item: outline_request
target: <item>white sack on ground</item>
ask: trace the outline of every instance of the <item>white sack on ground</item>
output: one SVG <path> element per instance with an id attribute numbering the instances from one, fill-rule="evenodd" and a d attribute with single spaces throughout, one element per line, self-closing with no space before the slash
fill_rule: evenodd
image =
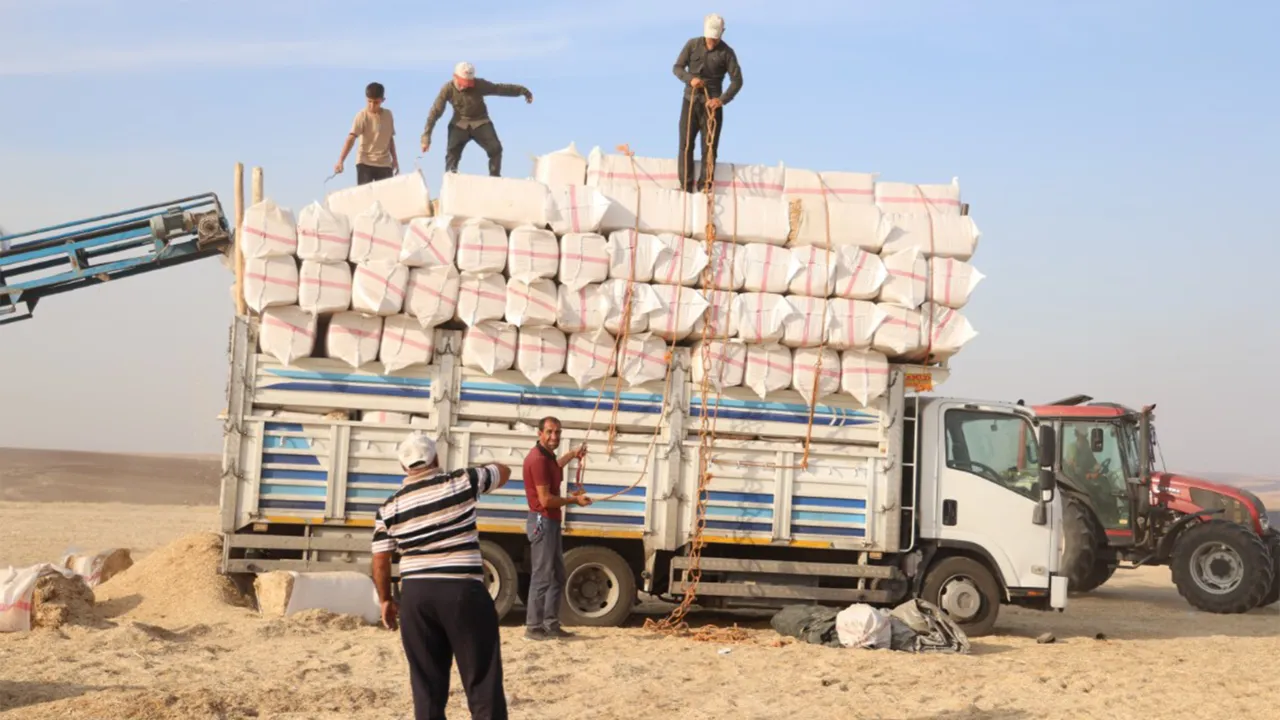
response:
<path id="1" fill-rule="evenodd" d="M 660 337 L 651 332 L 627 336 L 620 350 L 621 359 L 618 372 L 620 377 L 627 386 L 631 387 L 649 382 L 659 381 L 665 378 L 669 362 L 667 355 L 667 343 Z"/>
<path id="2" fill-rule="evenodd" d="M 585 185 L 588 161 L 577 149 L 575 143 L 571 142 L 567 147 L 535 157 L 533 175 L 535 180 L 549 186 L 566 185 L 580 186 Z"/>
<path id="3" fill-rule="evenodd" d="M 843 257 L 839 251 L 811 246 L 790 247 L 792 258 L 797 267 L 797 272 L 791 280 L 787 289 L 792 294 L 813 297 L 828 297 L 834 293 L 836 272 Z"/>
<path id="4" fill-rule="evenodd" d="M 310 357 L 314 349 L 317 321 L 316 316 L 297 306 L 271 307 L 263 311 L 259 341 L 261 351 L 271 356 L 284 365 L 291 365 L 299 359 Z"/>
<path id="5" fill-rule="evenodd" d="M 409 268 L 394 262 L 378 261 L 357 265 L 353 274 L 352 297 L 352 310 L 383 316 L 398 314 L 402 310 L 408 282 Z"/>
<path id="6" fill-rule="evenodd" d="M 830 300 L 829 311 L 830 315 L 828 345 L 835 350 L 845 350 L 870 347 L 875 333 L 885 318 L 885 314 L 875 302 L 835 298 Z"/>
<path id="7" fill-rule="evenodd" d="M 800 270 L 800 266 L 789 249 L 761 243 L 751 243 L 743 246 L 740 251 L 743 257 L 743 290 L 753 292 L 784 293 L 788 291 L 791 281 Z"/>
<path id="8" fill-rule="evenodd" d="M 885 254 L 914 249 L 932 257 L 948 257 L 964 260 L 970 259 L 976 250 L 980 236 L 980 232 L 970 216 L 922 213 L 885 214 L 886 221 L 893 225 L 881 251 Z"/>
<path id="9" fill-rule="evenodd" d="M 594 233 L 570 233 L 563 236 L 559 243 L 560 254 L 559 283 L 572 289 L 577 289 L 589 284 L 602 282 L 609 278 L 610 258 L 608 242 L 604 236 Z"/>
<path id="10" fill-rule="evenodd" d="M 828 202 L 869 205 L 874 204 L 874 199 L 877 174 L 873 173 L 838 172 L 833 171 L 821 172 L 792 168 L 786 168 L 784 175 L 784 184 L 783 195 L 790 198 L 813 198 L 820 199 L 825 196 Z"/>
<path id="11" fill-rule="evenodd" d="M 510 277 L 528 280 L 539 278 L 555 278 L 559 267 L 560 259 L 560 248 L 555 234 L 549 230 L 539 229 L 526 225 L 512 230 L 508 239 L 507 269 Z"/>
<path id="12" fill-rule="evenodd" d="M 626 324 L 629 333 L 642 333 L 648 328 L 650 314 L 661 309 L 661 302 L 651 286 L 639 282 L 631 283 L 625 280 L 613 279 L 601 284 L 600 291 L 607 299 L 608 305 L 605 321 L 605 328 L 612 333 L 621 335 L 625 316 L 628 290 L 631 295 L 630 322 Z"/>
<path id="13" fill-rule="evenodd" d="M 782 338 L 784 325 L 796 312 L 795 308 L 781 295 L 769 293 L 740 293 L 735 304 L 737 312 L 737 337 L 750 344 L 775 342 Z"/>
<path id="14" fill-rule="evenodd" d="M 297 255 L 300 259 L 321 262 L 345 261 L 349 258 L 352 229 L 349 219 L 344 215 L 333 212 L 320 202 L 314 202 L 304 207 L 299 213 L 297 220 Z"/>
<path id="15" fill-rule="evenodd" d="M 850 299 L 873 300 L 879 296 L 882 287 L 889 275 L 881 256 L 859 248 L 847 247 L 840 250 L 840 260 L 836 265 L 835 292 L 837 296 Z"/>
<path id="16" fill-rule="evenodd" d="M 682 340 L 690 335 L 695 324 L 701 318 L 708 308 L 707 300 L 698 290 L 689 287 L 668 285 L 650 285 L 662 307 L 649 315 L 649 330 L 665 340 Z"/>
<path id="17" fill-rule="evenodd" d="M 239 240 L 245 259 L 290 256 L 295 254 L 298 246 L 296 221 L 290 210 L 279 207 L 269 198 L 246 208 Z"/>
<path id="18" fill-rule="evenodd" d="M 722 242 L 718 241 L 713 243 L 711 253 L 708 262 L 711 272 L 709 287 L 720 290 L 741 290 L 745 282 L 745 258 L 744 245 L 738 243 Z"/>
<path id="19" fill-rule="evenodd" d="M 549 189 L 551 196 L 553 212 L 549 220 L 550 228 L 557 234 L 592 232 L 598 232 L 608 213 L 612 202 L 609 197 L 598 189 L 585 187 L 578 185 L 552 185 Z"/>
<path id="20" fill-rule="evenodd" d="M 605 154 L 597 147 L 588 155 L 586 184 L 591 186 L 617 185 L 634 187 L 638 184 L 642 187 L 655 189 L 680 190 L 677 160 L 664 158 L 630 157 L 620 154 Z"/>
<path id="21" fill-rule="evenodd" d="M 714 180 L 716 192 L 731 195 L 736 194 L 741 197 L 778 198 L 782 195 L 785 183 L 785 167 L 780 164 L 776 166 L 756 165 L 745 165 L 719 162 L 715 165 Z M 695 161 L 691 178 L 701 177 L 702 161 Z"/>
<path id="22" fill-rule="evenodd" d="M 376 203 L 367 210 L 351 218 L 352 234 L 351 248 L 349 258 L 351 262 L 359 264 L 373 262 L 398 262 L 403 245 L 404 228 L 397 219 L 386 212 L 381 205 Z"/>
<path id="23" fill-rule="evenodd" d="M 357 368 L 377 360 L 381 345 L 384 318 L 374 315 L 368 315 L 358 312 L 344 312 L 333 315 L 329 325 L 326 341 L 327 357 L 343 361 L 352 367 Z"/>
<path id="24" fill-rule="evenodd" d="M 567 335 L 562 331 L 553 327 L 523 327 L 518 330 L 517 353 L 515 367 L 535 386 L 540 386 L 547 378 L 564 370 L 567 354 Z"/>
<path id="25" fill-rule="evenodd" d="M 879 302 L 911 309 L 919 307 L 927 298 L 929 265 L 926 257 L 916 249 L 909 249 L 904 251 L 885 255 L 882 259 L 887 272 L 887 277 L 880 290 L 878 298 Z"/>
<path id="26" fill-rule="evenodd" d="M 889 366 L 887 357 L 882 353 L 872 350 L 846 350 L 841 355 L 841 390 L 852 397 L 865 407 L 888 392 Z"/>
<path id="27" fill-rule="evenodd" d="M 455 173 L 445 173 L 440 198 L 440 214 L 469 219 L 485 219 L 498 224 L 509 230 L 524 224 L 546 227 L 554 213 L 554 207 L 548 187 L 538 181 Z"/>
<path id="28" fill-rule="evenodd" d="M 706 379 L 710 387 L 717 390 L 741 386 L 744 380 L 748 345 L 738 340 L 709 340 L 696 342 L 691 348 L 691 375 L 693 382 L 699 385 Z"/>
<path id="29" fill-rule="evenodd" d="M 455 317 L 470 327 L 482 322 L 502 320 L 506 312 L 507 296 L 507 285 L 502 275 L 498 273 L 465 273 L 460 274 L 458 299 Z"/>
<path id="30" fill-rule="evenodd" d="M 694 324 L 691 332 L 695 338 L 726 339 L 738 336 L 738 323 L 739 311 L 737 306 L 739 294 L 731 291 L 723 290 L 700 290 L 708 304 L 708 309 Z"/>
<path id="31" fill-rule="evenodd" d="M 384 325 L 379 352 L 379 358 L 387 372 L 395 372 L 413 365 L 427 365 L 432 361 L 434 329 L 424 329 L 417 319 L 404 315 L 396 315 L 386 318 Z"/>
<path id="32" fill-rule="evenodd" d="M 352 299 L 352 288 L 353 280 L 351 267 L 346 260 L 334 262 L 303 261 L 300 273 L 299 288 L 299 305 L 308 312 L 315 314 L 329 314 L 349 310 Z"/>
<path id="33" fill-rule="evenodd" d="M 514 364 L 517 351 L 518 329 L 508 323 L 496 321 L 485 321 L 474 325 L 465 331 L 462 348 L 462 362 L 465 367 L 490 374 L 511 369 Z"/>
<path id="34" fill-rule="evenodd" d="M 923 351 L 925 337 L 923 333 L 921 313 L 917 310 L 908 309 L 893 305 L 880 304 L 880 309 L 885 313 L 885 318 L 873 337 L 872 348 L 883 353 L 892 358 L 899 358 Z"/>
<path id="35" fill-rule="evenodd" d="M 414 268 L 444 266 L 452 266 L 457 251 L 458 233 L 451 217 L 443 216 L 431 218 L 415 218 L 406 225 L 399 260 L 402 264 Z"/>
<path id="36" fill-rule="evenodd" d="M 482 219 L 471 219 L 463 222 L 460 228 L 456 259 L 458 269 L 463 272 L 482 273 L 500 273 L 505 271 L 509 244 L 507 232 L 501 225 Z"/>
<path id="37" fill-rule="evenodd" d="M 572 333 L 603 330 L 610 307 L 609 299 L 601 290 L 601 286 L 597 284 L 590 284 L 576 289 L 564 285 L 558 286 L 558 315 L 556 326 L 565 332 Z"/>
<path id="38" fill-rule="evenodd" d="M 558 292 L 553 280 L 542 278 L 526 281 L 513 277 L 506 284 L 505 320 L 518 327 L 554 325 L 559 318 Z"/>
<path id="39" fill-rule="evenodd" d="M 431 328 L 447 322 L 455 317 L 460 289 L 460 274 L 451 264 L 431 267 L 414 269 L 410 272 L 405 304 L 405 311 L 417 319 L 422 327 Z"/>
<path id="40" fill-rule="evenodd" d="M 624 280 L 633 280 L 637 282 L 648 282 L 652 280 L 655 266 L 660 255 L 667 250 L 656 234 L 637 233 L 633 230 L 619 230 L 611 233 L 608 240 L 609 266 L 609 277 Z"/>
<path id="41" fill-rule="evenodd" d="M 420 171 L 413 171 L 382 180 L 340 190 L 328 194 L 325 201 L 332 212 L 352 218 L 367 211 L 376 203 L 394 218 L 403 223 L 415 218 L 431 215 L 428 185 Z"/>
<path id="42" fill-rule="evenodd" d="M 810 406 L 823 398 L 839 391 L 841 380 L 841 358 L 837 352 L 828 348 L 802 348 L 794 351 L 793 358 L 792 386 Z"/>
<path id="43" fill-rule="evenodd" d="M 570 336 L 566 367 L 567 374 L 574 379 L 580 389 L 616 373 L 617 364 L 615 355 L 616 349 L 616 338 L 608 332 L 601 331 L 575 333 Z"/>
<path id="44" fill-rule="evenodd" d="M 835 625 L 839 643 L 845 647 L 869 649 L 892 649 L 892 628 L 888 610 L 876 608 L 862 603 L 855 603 L 836 614 Z"/>
<path id="45" fill-rule="evenodd" d="M 664 250 L 658 254 L 653 273 L 653 280 L 661 284 L 694 286 L 698 285 L 703 270 L 709 262 L 704 242 L 672 233 L 664 233 L 657 236 Z"/>
<path id="46" fill-rule="evenodd" d="M 35 585 L 42 571 L 53 566 L 48 564 L 41 564 L 23 568 L 10 566 L 0 570 L 0 632 L 27 632 L 31 630 L 31 617 L 32 601 Z"/>
<path id="47" fill-rule="evenodd" d="M 803 296 L 791 296 L 786 299 L 793 311 L 783 325 L 782 344 L 793 348 L 814 347 L 821 345 L 829 333 L 835 320 L 831 300 L 822 298 L 814 298 Z"/>
<path id="48" fill-rule="evenodd" d="M 779 245 L 786 245 L 790 232 L 789 204 L 781 198 L 771 198 L 717 194 L 714 198 L 713 218 L 717 237 L 725 241 L 741 243 L 755 242 Z M 694 197 L 693 236 L 698 239 L 706 240 L 707 213 L 708 209 L 705 196 L 698 195 Z"/>
<path id="49" fill-rule="evenodd" d="M 131 567 L 133 562 L 130 550 L 122 548 L 113 548 L 94 552 L 79 552 L 69 548 L 60 559 L 58 565 L 80 576 L 89 588 L 94 588 Z"/>
<path id="50" fill-rule="evenodd" d="M 956 310 L 932 303 L 926 303 L 921 309 L 922 335 L 929 340 L 927 347 L 920 350 L 921 355 L 927 350 L 930 362 L 944 360 L 956 354 L 978 334 L 966 318 Z"/>
<path id="51" fill-rule="evenodd" d="M 604 185 L 600 190 L 611 201 L 601 224 L 601 230 L 608 231 L 631 229 L 646 233 L 668 233 L 690 235 L 694 225 L 696 206 L 700 203 L 705 207 L 705 198 L 673 190 L 666 190 L 649 187 L 638 188 L 630 183 Z"/>
<path id="52" fill-rule="evenodd" d="M 878 253 L 892 233 L 893 226 L 876 206 L 835 201 L 828 197 L 825 203 L 822 197 L 806 197 L 802 198 L 791 198 L 788 208 L 790 226 L 789 241 L 792 246 L 811 246 L 839 248 L 858 247 Z"/>
<path id="53" fill-rule="evenodd" d="M 758 345 L 748 344 L 747 349 L 743 384 L 755 392 L 762 399 L 773 393 L 791 387 L 793 370 L 792 353 L 791 349 L 776 343 Z"/>
<path id="54" fill-rule="evenodd" d="M 875 201 L 886 213 L 922 213 L 928 211 L 938 214 L 959 216 L 961 211 L 961 200 L 958 179 L 954 179 L 950 184 L 918 184 L 895 182 L 878 182 L 875 187 Z"/>
<path id="55" fill-rule="evenodd" d="M 974 289 L 985 276 L 970 264 L 966 262 L 949 258 L 936 258 L 929 259 L 930 291 L 930 300 L 943 306 L 958 309 L 964 307 L 968 302 Z"/>
<path id="56" fill-rule="evenodd" d="M 244 273 L 244 292 L 247 305 L 254 311 L 260 313 L 266 308 L 298 304 L 299 276 L 297 261 L 292 257 L 268 257 L 266 258 L 246 258 Z"/>

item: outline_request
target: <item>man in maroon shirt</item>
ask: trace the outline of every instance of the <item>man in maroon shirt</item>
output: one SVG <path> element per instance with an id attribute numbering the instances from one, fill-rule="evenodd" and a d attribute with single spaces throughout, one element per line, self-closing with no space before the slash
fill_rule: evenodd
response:
<path id="1" fill-rule="evenodd" d="M 583 493 L 564 498 L 560 491 L 564 467 L 571 461 L 585 456 L 585 446 L 581 445 L 566 455 L 557 458 L 555 451 L 560 446 L 561 424 L 557 418 L 547 416 L 539 422 L 538 441 L 523 462 L 523 481 L 529 508 L 526 532 L 531 544 L 532 575 L 527 604 L 526 639 L 538 640 L 567 638 L 573 635 L 560 628 L 559 613 L 565 582 L 562 540 L 562 508 L 569 505 L 588 506 L 592 501 Z"/>

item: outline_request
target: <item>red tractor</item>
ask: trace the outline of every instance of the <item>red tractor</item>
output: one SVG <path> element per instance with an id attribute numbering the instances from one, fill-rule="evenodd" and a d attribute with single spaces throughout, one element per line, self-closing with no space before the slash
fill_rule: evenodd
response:
<path id="1" fill-rule="evenodd" d="M 1168 565 L 1180 594 L 1195 608 L 1214 613 L 1240 613 L 1280 601 L 1280 531 L 1272 527 L 1262 500 L 1247 490 L 1153 468 L 1159 452 L 1152 423 L 1154 405 L 1137 411 L 1115 404 L 1094 402 L 1083 394 L 1034 408 L 1039 417 L 1053 420 L 1058 439 L 1058 457 L 1054 460 L 1059 486 L 1064 492 L 1064 543 L 1062 565 L 1072 591 L 1088 592 L 1104 584 L 1124 561 L 1129 567 Z"/>

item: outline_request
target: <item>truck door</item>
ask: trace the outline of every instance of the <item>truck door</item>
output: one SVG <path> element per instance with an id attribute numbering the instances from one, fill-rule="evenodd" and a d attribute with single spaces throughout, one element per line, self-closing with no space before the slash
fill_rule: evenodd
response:
<path id="1" fill-rule="evenodd" d="M 1053 526 L 1059 521 L 1051 505 L 1041 524 L 1035 524 L 1040 495 L 1038 483 L 1039 456 L 1036 434 L 1029 420 L 1017 414 L 957 404 L 942 407 L 942 447 L 932 531 L 938 539 L 983 550 L 996 563 L 1009 589 L 1048 589 L 1057 549 Z"/>

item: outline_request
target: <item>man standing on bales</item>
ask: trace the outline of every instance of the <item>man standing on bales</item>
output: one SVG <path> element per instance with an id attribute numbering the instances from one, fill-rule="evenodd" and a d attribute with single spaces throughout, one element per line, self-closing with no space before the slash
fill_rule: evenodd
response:
<path id="1" fill-rule="evenodd" d="M 541 419 L 538 428 L 538 442 L 523 462 L 523 479 L 529 510 L 526 532 L 531 544 L 532 573 L 527 605 L 526 638 L 535 640 L 571 638 L 572 634 L 561 629 L 559 619 L 561 600 L 566 579 L 562 541 L 562 508 L 569 505 L 589 506 L 591 499 L 580 493 L 567 498 L 560 495 L 564 467 L 571 461 L 585 457 L 586 451 L 584 444 L 558 458 L 555 453 L 561 443 L 561 422 L 552 416 Z"/>
<path id="2" fill-rule="evenodd" d="M 500 177 L 502 154 L 502 146 L 489 115 L 484 98 L 488 96 L 514 97 L 523 96 L 529 104 L 533 102 L 533 95 L 526 87 L 515 84 L 499 84 L 475 77 L 475 67 L 469 62 L 459 62 L 455 68 L 453 78 L 442 87 L 429 112 L 421 142 L 422 152 L 428 152 L 434 126 L 443 114 L 446 103 L 453 107 L 453 115 L 449 121 L 445 160 L 445 172 L 456 172 L 465 146 L 472 139 L 487 153 L 489 161 L 489 174 L 494 177 Z"/>
<path id="3" fill-rule="evenodd" d="M 420 431 L 412 433 L 398 448 L 399 461 L 407 474 L 401 487 L 376 511 L 373 541 L 373 576 L 384 626 L 393 630 L 400 624 L 402 643 L 408 660 L 416 719 L 421 720 L 443 718 L 448 699 L 451 668 L 455 655 L 472 718 L 506 720 L 508 713 L 504 691 L 498 620 L 494 604 L 485 586 L 477 526 L 477 496 L 501 488 L 510 478 L 510 468 L 498 463 L 446 472 L 438 465 L 435 443 Z M 391 568 L 393 555 L 399 555 L 401 586 L 399 604 L 391 596 Z"/>
<path id="4" fill-rule="evenodd" d="M 718 158 L 718 147 L 723 128 L 723 106 L 732 101 L 743 85 L 743 75 L 734 50 L 721 39 L 725 24 L 723 18 L 715 13 L 704 18 L 704 36 L 690 39 L 683 47 L 673 67 L 673 72 L 685 85 L 679 128 L 679 178 L 682 188 L 687 192 L 697 192 L 704 186 L 707 179 L 707 161 L 708 111 L 714 111 L 716 128 L 711 140 L 712 148 Z M 694 162 L 694 138 L 701 149 L 702 167 L 696 185 L 689 180 Z M 725 74 L 732 80 L 727 90 L 722 91 Z"/>
<path id="5" fill-rule="evenodd" d="M 383 107 L 385 92 L 383 84 L 373 82 L 366 87 L 366 107 L 357 113 L 350 132 L 344 144 L 339 160 L 334 169 L 335 174 L 341 174 L 344 169 L 344 162 L 358 137 L 361 143 L 356 166 L 358 185 L 388 179 L 398 173 L 398 161 L 394 141 L 394 121 L 391 111 Z"/>

